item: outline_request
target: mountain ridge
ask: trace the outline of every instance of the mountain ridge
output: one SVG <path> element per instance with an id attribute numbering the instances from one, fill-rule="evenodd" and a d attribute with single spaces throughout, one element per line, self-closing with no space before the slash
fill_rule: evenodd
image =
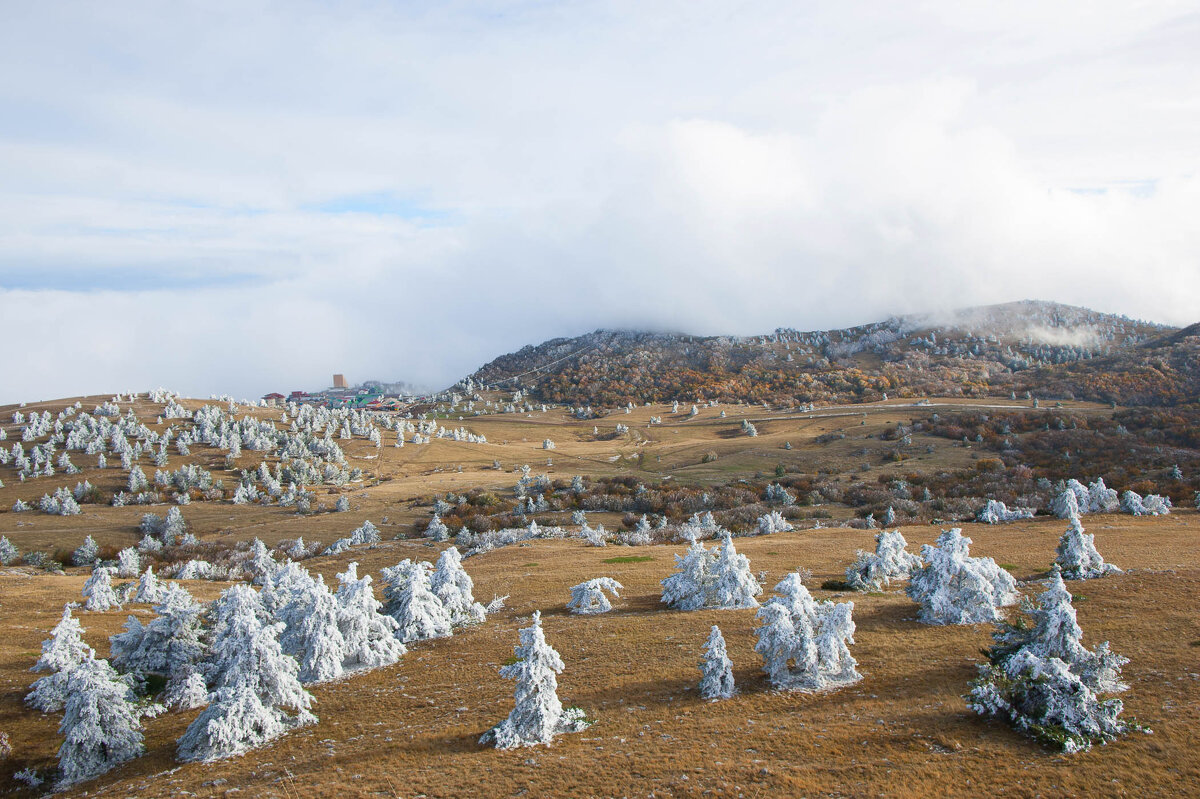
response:
<path id="1" fill-rule="evenodd" d="M 899 316 L 848 328 L 802 331 L 788 327 L 752 336 L 700 336 L 677 332 L 600 329 L 574 337 L 558 337 L 494 358 L 462 382 L 522 390 L 530 398 L 581 406 L 670 401 L 740 401 L 785 404 L 870 401 L 888 396 L 915 397 L 939 395 L 990 396 L 1030 393 L 1044 398 L 1087 399 L 1125 404 L 1170 405 L 1193 399 L 1200 390 L 1196 353 L 1200 348 L 1200 324 L 1183 329 L 1048 301 L 1024 301 Z"/>

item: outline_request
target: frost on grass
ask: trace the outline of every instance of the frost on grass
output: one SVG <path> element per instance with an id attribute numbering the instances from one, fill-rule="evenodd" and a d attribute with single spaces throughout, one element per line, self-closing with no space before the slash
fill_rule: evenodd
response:
<path id="1" fill-rule="evenodd" d="M 84 661 L 95 656 L 94 650 L 83 641 L 81 624 L 72 616 L 71 605 L 66 605 L 59 623 L 52 629 L 51 636 L 42 643 L 42 653 L 31 670 L 37 672 L 47 672 L 46 676 L 40 678 L 33 683 L 31 692 L 25 697 L 26 705 L 46 713 L 62 710 L 67 697 L 67 684 L 71 671 Z"/>
<path id="2" fill-rule="evenodd" d="M 704 646 L 705 656 L 700 665 L 701 677 L 699 688 L 700 693 L 703 698 L 712 700 L 730 698 L 736 693 L 732 671 L 732 662 L 728 656 L 724 638 L 717 626 L 713 624 L 709 637 Z"/>
<path id="3" fill-rule="evenodd" d="M 676 572 L 663 580 L 662 602 L 680 610 L 697 610 L 701 608 L 716 608 L 725 609 L 758 607 L 756 597 L 763 592 L 750 570 L 749 560 L 736 552 L 730 537 L 726 532 L 720 545 L 707 550 L 702 544 L 694 542 L 684 555 L 675 555 Z"/>
<path id="4" fill-rule="evenodd" d="M 994 635 L 994 646 L 987 652 L 990 662 L 982 667 L 968 697 L 968 706 L 978 714 L 1005 720 L 1022 733 L 1069 753 L 1089 749 L 1094 743 L 1105 743 L 1140 727 L 1135 723 L 1119 719 L 1124 707 L 1120 699 L 1101 697 L 1126 690 L 1119 672 L 1128 659 L 1111 652 L 1106 641 L 1092 651 L 1085 648 L 1070 597 L 1058 568 L 1054 567 L 1046 591 L 1038 597 L 1037 606 L 1027 603 L 1023 609 L 1028 618 L 1013 624 L 1001 624 Z"/>
<path id="5" fill-rule="evenodd" d="M 66 737 L 58 752 L 60 777 L 55 787 L 62 789 L 104 773 L 116 766 L 141 755 L 144 750 L 139 714 L 128 682 L 120 677 L 105 660 L 87 657 L 72 670 L 67 681 L 64 715 L 58 731 Z"/>
<path id="6" fill-rule="evenodd" d="M 623 586 L 613 578 L 608 577 L 592 578 L 571 588 L 571 597 L 566 606 L 573 614 L 590 615 L 604 613 L 612 609 L 611 604 L 604 592 L 608 591 L 615 597 L 619 597 L 619 590 L 623 590 Z"/>
<path id="7" fill-rule="evenodd" d="M 912 571 L 922 565 L 922 559 L 906 550 L 907 543 L 899 530 L 890 531 L 884 530 L 876 535 L 876 549 L 874 553 L 859 550 L 856 560 L 846 571 L 846 583 L 856 591 L 880 591 L 889 585 L 891 580 L 901 580 L 908 579 Z"/>
<path id="8" fill-rule="evenodd" d="M 1065 579 L 1082 580 L 1090 579 L 1122 571 L 1117 566 L 1105 563 L 1095 546 L 1093 534 L 1086 533 L 1078 517 L 1069 519 L 1069 526 L 1058 544 L 1055 564 L 1060 568 Z"/>
<path id="9" fill-rule="evenodd" d="M 919 620 L 928 624 L 972 624 L 997 621 L 1000 617 L 999 608 L 1013 604 L 1019 597 L 1014 579 L 990 558 L 969 557 L 970 539 L 963 536 L 959 527 L 941 533 L 935 546 L 923 545 L 922 555 L 925 565 L 913 572 L 907 592 L 909 596 L 920 604 Z"/>
<path id="10" fill-rule="evenodd" d="M 758 638 L 755 649 L 764 659 L 763 669 L 772 685 L 783 690 L 812 692 L 836 689 L 860 680 L 861 676 L 856 670 L 857 662 L 850 653 L 849 645 L 854 643 L 855 626 L 852 619 L 853 603 L 814 602 L 798 573 L 790 573 L 773 590 L 778 594 L 766 602 L 756 615 L 763 623 L 755 631 Z"/>
<path id="11" fill-rule="evenodd" d="M 540 612 L 534 611 L 531 626 L 519 631 L 521 645 L 514 647 L 515 662 L 500 668 L 500 676 L 516 680 L 515 707 L 506 719 L 483 735 L 480 744 L 492 743 L 496 748 L 505 749 L 550 743 L 556 735 L 581 731 L 589 726 L 582 711 L 576 708 L 564 709 L 557 695 L 557 675 L 563 672 L 564 665 L 558 653 L 546 640 L 542 629 Z"/>

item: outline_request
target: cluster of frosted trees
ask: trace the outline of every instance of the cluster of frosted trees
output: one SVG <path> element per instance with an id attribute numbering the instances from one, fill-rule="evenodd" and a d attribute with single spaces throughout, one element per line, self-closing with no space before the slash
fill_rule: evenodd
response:
<path id="1" fill-rule="evenodd" d="M 756 597 L 762 593 L 761 587 L 751 572 L 748 559 L 736 552 L 731 537 L 726 533 L 721 543 L 711 549 L 695 541 L 684 555 L 675 555 L 676 572 L 662 581 L 662 602 L 679 610 L 697 610 L 703 608 L 753 608 L 759 606 Z"/>
<path id="2" fill-rule="evenodd" d="M 385 572 L 388 609 L 375 598 L 371 576 L 359 576 L 354 562 L 339 576 L 336 591 L 294 562 L 277 565 L 260 541 L 250 551 L 245 570 L 263 589 L 239 583 L 226 590 L 210 608 L 198 603 L 180 585 L 160 582 L 150 567 L 125 589 L 127 601 L 152 603 L 155 615 L 148 623 L 130 615 L 123 631 L 111 638 L 111 662 L 96 659 L 68 605 L 33 669 L 47 673 L 33 684 L 26 703 L 42 712 L 66 712 L 61 730 L 67 740 L 60 752 L 61 786 L 97 775 L 141 753 L 140 716 L 155 709 L 134 695 L 156 677 L 165 687 L 160 700 L 173 709 L 204 708 L 178 741 L 180 760 L 210 760 L 244 753 L 316 718 L 309 711 L 312 699 L 303 686 L 394 663 L 406 652 L 405 642 L 447 635 L 454 626 L 482 622 L 487 611 L 472 596 L 473 584 L 453 546 L 441 554 L 437 566 L 406 561 Z M 87 610 L 102 611 L 120 607 L 111 579 L 116 569 L 97 565 L 84 588 Z"/>
<path id="3" fill-rule="evenodd" d="M 406 559 L 395 566 L 384 569 L 382 575 L 386 613 L 397 622 L 396 637 L 404 643 L 428 639 L 448 637 L 455 627 L 483 622 L 486 616 L 487 609 L 475 600 L 473 594 L 473 582 L 461 564 L 462 558 L 457 548 L 452 546 L 441 552 L 436 565 L 423 561 L 414 562 Z"/>
<path id="4" fill-rule="evenodd" d="M 1024 519 L 1031 519 L 1034 515 L 1034 509 L 1020 507 L 1008 508 L 1005 503 L 994 499 L 989 499 L 985 505 L 976 516 L 976 521 L 982 523 L 993 524 Z"/>
<path id="5" fill-rule="evenodd" d="M 338 555 L 353 546 L 361 545 L 372 546 L 380 542 L 381 536 L 377 527 L 371 521 L 367 520 L 348 536 L 337 540 L 322 553 L 326 555 Z"/>

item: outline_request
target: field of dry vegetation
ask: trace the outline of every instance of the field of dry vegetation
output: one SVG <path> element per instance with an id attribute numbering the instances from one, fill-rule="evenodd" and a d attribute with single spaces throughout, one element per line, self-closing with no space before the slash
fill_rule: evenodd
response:
<path id="1" fill-rule="evenodd" d="M 820 488 L 925 484 L 942 492 L 961 474 L 985 474 L 983 448 L 917 429 L 898 457 L 895 430 L 935 413 L 1036 413 L 1024 402 L 933 400 L 929 407 L 896 402 L 795 412 L 744 406 L 703 407 L 695 419 L 660 405 L 582 422 L 560 409 L 440 420 L 486 436 L 488 444 L 445 440 L 396 448 L 389 432 L 381 449 L 358 437 L 341 443 L 362 481 L 317 491 L 330 509 L 340 495 L 350 497 L 350 511 L 297 514 L 294 508 L 196 500 L 182 509 L 192 532 L 214 549 L 257 538 L 271 546 L 299 537 L 330 543 L 369 519 L 380 528 L 382 543 L 304 562 L 331 583 L 351 560 L 372 576 L 406 557 L 433 561 L 444 546 L 419 537 L 435 496 L 491 493 L 504 500 L 497 513 L 508 512 L 519 465 L 558 481 L 581 475 L 594 492 L 625 476 L 651 487 L 649 502 L 686 506 L 692 495 L 733 496 L 778 480 L 809 489 L 793 513 L 797 531 L 734 539 L 767 589 L 789 572 L 803 568 L 815 598 L 853 599 L 860 683 L 838 692 L 814 695 L 772 691 L 754 651 L 754 610 L 674 611 L 659 603 L 660 585 L 684 544 L 591 548 L 578 538 L 534 540 L 465 559 L 479 601 L 509 595 L 504 609 L 446 639 L 414 643 L 398 664 L 310 687 L 319 721 L 246 756 L 205 764 L 175 762 L 176 741 L 197 711 L 165 714 L 145 722 L 147 754 L 66 793 L 93 796 L 430 796 L 1195 796 L 1200 779 L 1200 543 L 1200 512 L 1181 507 L 1168 517 L 1088 516 L 1083 521 L 1105 558 L 1126 572 L 1070 585 L 1087 646 L 1106 640 L 1127 658 L 1125 712 L 1151 729 L 1080 754 L 1062 755 L 969 712 L 963 698 L 990 641 L 990 626 L 934 627 L 916 622 L 916 605 L 900 590 L 860 595 L 824 590 L 821 583 L 840 578 L 858 549 L 872 549 L 874 531 L 845 525 L 879 504 L 819 501 Z M 19 769 L 53 770 L 60 717 L 32 712 L 22 704 L 40 647 L 67 602 L 78 601 L 88 569 L 52 571 L 17 564 L 0 569 L 0 730 L 10 736 L 13 754 L 0 764 L 0 789 L 15 796 L 38 795 L 9 777 Z M 78 517 L 7 510 L 85 477 L 107 497 L 124 486 L 126 471 L 90 468 L 95 458 L 72 455 L 84 473 L 20 481 L 0 467 L 0 530 L 23 552 L 43 550 L 63 561 L 90 533 L 108 554 L 137 543 L 140 515 L 166 507 L 84 504 Z M 499 752 L 476 741 L 512 708 L 512 684 L 496 675 L 534 610 L 542 611 L 544 631 L 567 665 L 558 682 L 563 704 L 581 707 L 595 725 L 545 746 Z M 974 541 L 971 554 L 992 557 L 1019 579 L 1025 596 L 1037 594 L 1065 522 L 1043 516 L 996 526 L 954 522 Z M 701 648 L 712 624 L 719 624 L 729 645 L 739 696 L 711 704 L 696 695 Z M 565 612 L 569 586 L 602 575 L 626 586 L 609 614 L 581 618 Z M 915 503 L 897 522 L 914 552 L 952 524 L 953 506 Z M 147 605 L 129 605 L 122 611 L 76 613 L 100 656 L 129 613 L 150 617 Z M 201 463 L 231 491 L 236 481 L 221 452 L 197 445 L 190 456 L 171 455 L 170 468 Z M 1066 402 L 1063 410 L 1084 419 L 1111 417 L 1109 406 Z M 588 520 L 618 531 L 633 520 L 613 510 L 590 513 Z M 229 582 L 183 581 L 197 599 L 213 599 Z M 569 507 L 536 514 L 539 524 L 570 525 Z M 9 447 L 20 437 L 11 406 L 0 409 Z M 163 407 L 142 398 L 133 410 L 151 424 Z M 253 469 L 262 455 L 244 450 L 237 465 Z M 740 434 L 741 419 L 753 419 L 757 437 Z M 75 399 L 20 410 L 61 410 Z M 254 416 L 275 420 L 279 409 L 254 409 Z M 82 399 L 84 411 L 109 398 Z M 630 426 L 627 434 L 611 435 L 617 422 Z"/>

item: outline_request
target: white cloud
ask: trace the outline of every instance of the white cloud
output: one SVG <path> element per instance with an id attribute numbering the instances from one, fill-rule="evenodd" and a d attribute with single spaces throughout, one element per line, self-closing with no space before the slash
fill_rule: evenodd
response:
<path id="1" fill-rule="evenodd" d="M 4 401 L 163 383 L 196 394 L 225 390 L 241 395 L 324 384 L 331 372 L 445 384 L 498 353 L 546 338 L 614 325 L 741 333 L 854 324 L 892 313 L 1030 297 L 1055 299 L 1180 324 L 1191 323 L 1200 299 L 1200 188 L 1194 144 L 1200 132 L 1200 64 L 1188 40 L 1200 22 L 1171 3 L 1006 7 L 1002 15 L 964 4 L 862 6 L 710 3 L 662 4 L 383 6 L 203 5 L 26 5 L 0 35 L 0 311 L 9 333 Z"/>

